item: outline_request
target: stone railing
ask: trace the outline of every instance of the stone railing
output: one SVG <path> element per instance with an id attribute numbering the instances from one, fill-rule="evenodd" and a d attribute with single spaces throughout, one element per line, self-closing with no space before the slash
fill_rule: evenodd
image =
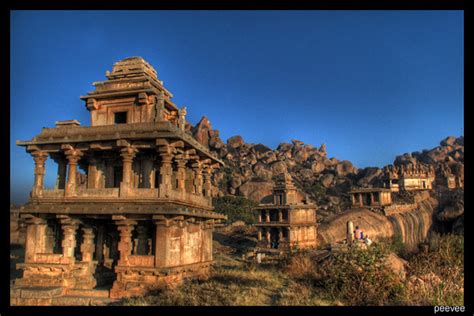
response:
<path id="1" fill-rule="evenodd" d="M 63 254 L 42 253 L 36 253 L 34 259 L 34 263 L 56 264 L 68 264 L 74 261 L 74 258 L 70 257 L 64 257 Z"/>
<path id="2" fill-rule="evenodd" d="M 158 195 L 159 189 L 153 188 L 130 188 L 127 195 L 139 198 L 158 198 Z"/>
<path id="3" fill-rule="evenodd" d="M 132 266 L 147 267 L 154 267 L 155 263 L 155 256 L 151 255 L 131 255 L 127 256 L 128 261 L 128 265 Z"/>
<path id="4" fill-rule="evenodd" d="M 43 189 L 42 192 L 42 197 L 45 198 L 60 198 L 64 197 L 64 189 Z"/>
<path id="5" fill-rule="evenodd" d="M 90 189 L 86 188 L 77 188 L 74 196 L 66 197 L 72 199 L 90 198 L 99 199 L 111 199 L 109 198 L 126 199 L 136 198 L 139 199 L 152 199 L 158 201 L 162 199 L 169 200 L 173 200 L 206 206 L 212 206 L 212 198 L 187 192 L 182 192 L 175 190 L 169 190 L 165 192 L 160 192 L 160 189 L 154 188 L 131 188 L 127 189 L 127 194 L 121 195 L 120 188 L 94 188 Z M 61 199 L 65 198 L 65 190 L 53 189 L 43 189 L 41 198 L 50 199 Z"/>
<path id="6" fill-rule="evenodd" d="M 192 193 L 173 190 L 168 190 L 168 191 L 160 193 L 160 197 L 165 197 L 169 199 L 176 200 L 181 200 L 195 204 L 202 205 L 211 206 L 212 204 L 212 198 L 206 197 L 207 196 L 197 195 Z"/>
<path id="7" fill-rule="evenodd" d="M 260 224 L 287 224 L 290 222 L 286 219 L 281 220 L 283 221 L 275 220 L 272 221 L 271 219 L 269 222 L 265 221 L 264 217 L 261 222 L 257 223 Z"/>
<path id="8" fill-rule="evenodd" d="M 76 191 L 76 196 L 79 197 L 98 197 L 98 198 L 102 197 L 106 198 L 115 197 L 119 198 L 119 188 L 94 188 L 90 189 L 78 188 Z"/>

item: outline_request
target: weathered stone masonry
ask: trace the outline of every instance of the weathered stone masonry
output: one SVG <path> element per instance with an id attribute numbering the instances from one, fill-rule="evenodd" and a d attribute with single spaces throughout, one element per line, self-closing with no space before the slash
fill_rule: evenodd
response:
<path id="1" fill-rule="evenodd" d="M 16 142 L 31 154 L 35 163 L 34 184 L 29 202 L 19 211 L 27 226 L 25 262 L 18 265 L 24 272 L 23 277 L 15 282 L 17 289 L 57 286 L 62 294 L 71 289 L 90 289 L 114 282 L 109 294 L 111 298 L 143 294 L 147 290 L 173 284 L 188 276 L 199 277 L 207 275 L 212 259 L 212 231 L 214 223 L 226 217 L 213 212 L 210 177 L 223 163 L 184 131 L 186 108 L 180 109 L 171 101 L 172 95 L 163 85 L 152 66 L 138 56 L 118 61 L 107 75 L 108 80 L 94 83 L 95 90 L 82 97 L 91 115 L 91 126 L 83 127 L 76 120 L 57 122 L 55 128 L 43 128 L 42 132 L 31 140 Z M 58 164 L 56 185 L 54 189 L 44 189 L 45 161 L 50 158 Z M 18 304 L 22 304 L 21 297 L 16 297 Z"/>
<path id="2" fill-rule="evenodd" d="M 308 200 L 302 199 L 293 183 L 291 176 L 287 173 L 281 175 L 273 189 L 273 204 L 261 204 L 255 209 L 258 214 L 258 223 L 254 225 L 258 228 L 258 248 L 265 249 L 273 249 L 288 250 L 298 248 L 306 248 L 317 247 L 316 205 L 310 204 Z"/>

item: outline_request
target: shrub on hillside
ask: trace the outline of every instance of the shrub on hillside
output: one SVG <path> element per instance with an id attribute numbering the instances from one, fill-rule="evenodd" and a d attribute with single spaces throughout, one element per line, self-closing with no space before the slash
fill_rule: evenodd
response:
<path id="1" fill-rule="evenodd" d="M 428 249 L 413 255 L 409 258 L 409 278 L 408 289 L 410 294 L 411 300 L 410 304 L 417 305 L 442 305 L 459 306 L 464 305 L 464 236 L 451 234 L 441 236 L 434 234 L 430 240 L 430 245 Z"/>
<path id="2" fill-rule="evenodd" d="M 366 250 L 354 247 L 345 252 L 336 254 L 319 266 L 317 271 L 319 275 L 316 279 L 316 285 L 324 289 L 333 301 L 339 299 L 350 305 L 397 305 L 404 301 L 405 289 L 399 277 L 392 272 L 385 264 L 385 259 L 389 252 L 388 248 L 381 244 L 375 244 Z"/>
<path id="3" fill-rule="evenodd" d="M 248 224 L 255 223 L 257 222 L 257 214 L 255 211 L 251 210 L 259 204 L 244 197 L 236 196 L 223 196 L 225 197 L 214 198 L 213 203 L 216 212 L 226 215 L 228 216 L 227 222 L 230 223 L 237 221 L 243 221 Z"/>

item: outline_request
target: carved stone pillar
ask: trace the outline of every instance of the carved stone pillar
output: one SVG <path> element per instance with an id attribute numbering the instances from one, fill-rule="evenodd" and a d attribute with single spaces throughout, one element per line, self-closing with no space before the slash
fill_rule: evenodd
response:
<path id="1" fill-rule="evenodd" d="M 270 212 L 269 210 L 265 210 L 265 215 L 267 224 L 268 223 L 270 223 Z"/>
<path id="2" fill-rule="evenodd" d="M 77 185 L 76 179 L 77 177 L 77 164 L 83 154 L 82 152 L 76 149 L 70 149 L 65 152 L 68 162 L 69 168 L 68 173 L 67 184 L 65 190 L 65 195 L 68 196 L 72 196 L 76 195 Z"/>
<path id="3" fill-rule="evenodd" d="M 127 147 L 123 148 L 122 147 L 120 156 L 121 155 L 123 163 L 122 181 L 121 186 L 121 191 L 126 191 L 131 187 L 132 181 L 132 163 L 137 151 L 134 147 L 130 146 Z"/>
<path id="4" fill-rule="evenodd" d="M 375 201 L 374 196 L 374 195 L 372 192 L 368 194 L 370 194 L 370 205 L 373 205 Z"/>
<path id="5" fill-rule="evenodd" d="M 76 245 L 76 232 L 79 226 L 77 222 L 68 220 L 64 220 L 66 221 L 62 221 L 63 238 L 62 242 L 63 252 L 63 256 L 65 257 L 74 258 L 75 249 Z"/>
<path id="6" fill-rule="evenodd" d="M 165 146 L 159 147 L 159 154 L 161 159 L 160 176 L 160 181 L 159 186 L 160 192 L 160 196 L 166 196 L 172 189 L 172 177 L 173 173 L 172 164 L 173 155 L 172 155 L 170 146 Z"/>
<path id="7" fill-rule="evenodd" d="M 164 93 L 161 93 L 156 96 L 155 112 L 156 114 L 155 118 L 155 122 L 165 121 L 165 112 L 164 97 Z"/>
<path id="8" fill-rule="evenodd" d="M 176 185 L 177 185 L 176 189 L 180 192 L 185 192 L 186 169 L 186 167 L 187 159 L 179 159 L 177 160 L 176 161 L 177 165 L 177 169 L 176 178 L 177 182 Z"/>
<path id="9" fill-rule="evenodd" d="M 362 193 L 358 193 L 359 206 L 362 207 L 363 207 L 363 198 Z"/>
<path id="10" fill-rule="evenodd" d="M 93 257 L 95 250 L 94 239 L 94 235 L 93 228 L 88 227 L 86 228 L 82 228 L 83 234 L 83 241 L 80 248 L 82 256 L 82 261 L 85 262 L 89 262 L 93 261 Z"/>
<path id="11" fill-rule="evenodd" d="M 204 172 L 204 196 L 210 198 L 211 196 L 212 189 L 211 180 L 212 171 L 211 167 L 207 167 Z"/>
<path id="12" fill-rule="evenodd" d="M 258 216 L 258 222 L 261 223 L 262 223 L 262 211 L 259 211 Z"/>
<path id="13" fill-rule="evenodd" d="M 35 255 L 38 253 L 43 253 L 45 248 L 47 223 L 45 219 L 40 218 L 31 216 L 25 220 L 26 228 L 25 253 L 25 262 L 27 263 L 35 261 Z"/>
<path id="14" fill-rule="evenodd" d="M 131 255 L 133 247 L 132 240 L 132 234 L 134 227 L 137 223 L 136 221 L 128 220 L 121 220 L 116 223 L 120 236 L 120 240 L 118 244 L 118 249 L 120 254 L 120 258 L 118 262 L 120 266 L 128 265 L 128 256 Z"/>
<path id="15" fill-rule="evenodd" d="M 43 186 L 44 182 L 45 166 L 45 162 L 48 156 L 49 155 L 45 152 L 39 151 L 35 151 L 30 154 L 34 157 L 33 158 L 35 163 L 34 176 L 35 174 L 34 180 L 34 184 L 32 192 L 32 197 L 41 197 L 42 195 Z"/>
<path id="16" fill-rule="evenodd" d="M 279 210 L 278 211 L 278 221 L 281 222 L 283 221 L 283 213 L 281 209 Z"/>
<path id="17" fill-rule="evenodd" d="M 258 236 L 258 241 L 261 241 L 262 239 L 262 228 L 260 227 L 259 226 L 257 234 Z"/>
<path id="18" fill-rule="evenodd" d="M 282 227 L 280 227 L 278 228 L 279 232 L 279 236 L 278 234 L 279 240 L 279 242 L 282 242 L 283 240 L 283 232 Z"/>
<path id="19" fill-rule="evenodd" d="M 198 161 L 197 163 L 196 163 L 192 165 L 194 176 L 194 188 L 195 194 L 200 195 L 202 195 L 203 178 L 202 173 L 202 167 Z"/>

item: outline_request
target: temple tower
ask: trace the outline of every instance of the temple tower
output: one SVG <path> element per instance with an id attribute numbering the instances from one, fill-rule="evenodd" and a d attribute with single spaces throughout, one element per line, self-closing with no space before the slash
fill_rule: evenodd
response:
<path id="1" fill-rule="evenodd" d="M 151 289 L 177 283 L 184 277 L 200 277 L 206 275 L 212 262 L 212 232 L 214 223 L 226 217 L 213 212 L 210 177 L 204 177 L 223 165 L 222 161 L 185 132 L 186 108 L 180 108 L 171 101 L 172 95 L 158 78 L 156 70 L 141 57 L 131 57 L 115 63 L 111 72 L 106 73 L 107 80 L 94 83 L 95 90 L 81 97 L 90 113 L 90 126 L 82 126 L 75 120 L 56 122 L 55 128 L 43 128 L 40 134 L 27 141 L 17 141 L 17 145 L 24 146 L 35 162 L 34 184 L 29 201 L 19 212 L 27 225 L 25 262 L 17 266 L 24 270 L 23 278 L 16 280 L 16 289 L 27 288 L 57 287 L 62 294 L 74 289 L 90 290 L 98 286 L 111 285 L 110 297 L 140 295 Z M 48 158 L 58 163 L 56 187 L 50 189 L 44 188 L 45 162 Z"/>
<path id="2" fill-rule="evenodd" d="M 273 189 L 273 204 L 260 204 L 255 210 L 258 214 L 258 223 L 255 225 L 258 229 L 258 243 L 256 247 L 266 249 L 279 249 L 288 250 L 294 248 L 307 248 L 317 246 L 316 205 L 310 204 L 306 197 L 304 199 L 294 185 L 290 174 L 285 173 L 280 175 Z"/>

